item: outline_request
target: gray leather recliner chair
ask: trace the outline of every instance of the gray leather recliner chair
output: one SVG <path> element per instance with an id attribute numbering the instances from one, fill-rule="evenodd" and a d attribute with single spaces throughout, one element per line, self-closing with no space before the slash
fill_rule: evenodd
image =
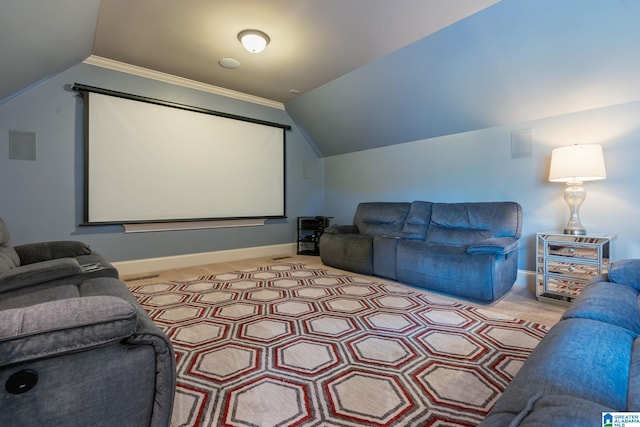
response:
<path id="1" fill-rule="evenodd" d="M 83 243 L 70 241 L 47 242 L 11 247 L 6 225 L 0 219 L 0 384 L 4 385 L 0 390 L 0 425 L 23 426 L 45 425 L 76 426 L 169 426 L 176 384 L 175 356 L 170 341 L 142 309 L 124 283 L 119 280 L 117 270 L 106 260 Z"/>

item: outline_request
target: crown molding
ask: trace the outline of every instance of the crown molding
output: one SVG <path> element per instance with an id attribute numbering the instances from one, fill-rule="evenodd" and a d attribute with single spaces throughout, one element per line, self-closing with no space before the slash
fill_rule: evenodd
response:
<path id="1" fill-rule="evenodd" d="M 180 77 L 125 63 L 94 55 L 91 55 L 83 61 L 83 63 L 126 73 L 164 82 L 197 90 L 227 97 L 282 110 L 285 110 L 283 103 L 216 86 Z"/>

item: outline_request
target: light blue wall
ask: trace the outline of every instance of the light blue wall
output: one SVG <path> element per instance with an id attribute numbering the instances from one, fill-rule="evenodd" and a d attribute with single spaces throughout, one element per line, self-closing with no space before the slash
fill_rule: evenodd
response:
<path id="1" fill-rule="evenodd" d="M 577 143 L 597 143 L 603 146 L 608 176 L 606 180 L 584 183 L 588 195 L 581 210 L 581 219 L 588 232 L 616 233 L 618 258 L 640 257 L 640 192 L 637 187 L 640 182 L 640 101 L 600 109 L 435 138 L 325 158 L 325 172 L 326 212 L 336 217 L 336 223 L 351 223 L 357 204 L 362 201 L 402 201 L 425 200 L 440 202 L 512 200 L 522 204 L 524 217 L 519 269 L 534 270 L 535 233 L 539 231 L 561 230 L 568 220 L 568 208 L 562 197 L 564 184 L 547 182 L 551 150 L 555 147 Z M 526 158 L 511 159 L 511 131 L 532 128 L 534 136 L 533 156 Z"/>
<path id="2" fill-rule="evenodd" d="M 112 260 L 118 261 L 287 243 L 295 241 L 295 216 L 320 214 L 323 201 L 323 174 L 322 161 L 284 111 L 84 64 L 79 64 L 0 105 L 0 216 L 8 224 L 14 244 L 45 240 L 76 239 L 85 241 Z M 121 226 L 78 227 L 82 217 L 82 103 L 67 86 L 75 82 L 269 121 L 293 125 L 293 130 L 287 133 L 287 173 L 286 191 L 288 220 L 269 220 L 266 226 L 131 234 L 123 234 Z M 9 159 L 9 130 L 35 132 L 37 140 L 37 157 L 35 161 Z"/>

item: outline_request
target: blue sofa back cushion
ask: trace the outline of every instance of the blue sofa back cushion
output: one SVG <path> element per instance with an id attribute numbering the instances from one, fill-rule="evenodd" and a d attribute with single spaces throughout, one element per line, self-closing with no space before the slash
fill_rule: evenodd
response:
<path id="1" fill-rule="evenodd" d="M 629 286 L 607 282 L 595 282 L 586 286 L 582 292 L 574 302 L 565 312 L 562 317 L 563 319 L 576 318 L 590 319 L 621 327 L 640 335 L 640 308 L 638 304 L 639 295 L 637 290 Z"/>
<path id="2" fill-rule="evenodd" d="M 358 228 L 360 234 L 371 236 L 389 234 L 395 234 L 402 230 L 411 206 L 409 202 L 364 202 L 359 204 L 354 217 L 354 223 Z"/>
<path id="3" fill-rule="evenodd" d="M 424 240 L 426 235 L 432 213 L 432 209 L 433 203 L 424 201 L 414 201 L 412 204 L 402 231 L 406 234 L 402 237 L 407 238 Z"/>
<path id="4" fill-rule="evenodd" d="M 478 241 L 493 237 L 510 237 L 519 238 L 521 234 L 520 221 L 522 215 L 521 206 L 513 202 L 488 202 L 486 203 L 434 203 L 432 209 L 431 222 L 427 231 L 426 240 L 431 243 L 446 244 L 461 246 L 465 246 Z"/>
<path id="5" fill-rule="evenodd" d="M 624 259 L 626 260 L 615 261 L 611 266 L 607 274 L 610 281 L 621 284 L 633 287 L 635 289 L 640 290 L 640 259 Z"/>

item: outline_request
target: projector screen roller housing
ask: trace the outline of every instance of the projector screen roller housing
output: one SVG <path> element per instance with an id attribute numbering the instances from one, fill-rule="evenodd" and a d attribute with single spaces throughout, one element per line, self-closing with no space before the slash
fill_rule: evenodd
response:
<path id="1" fill-rule="evenodd" d="M 141 223 L 246 218 L 272 218 L 285 217 L 285 132 L 289 126 L 238 117 L 201 109 L 77 85 L 73 88 L 83 93 L 85 108 L 85 224 Z"/>

